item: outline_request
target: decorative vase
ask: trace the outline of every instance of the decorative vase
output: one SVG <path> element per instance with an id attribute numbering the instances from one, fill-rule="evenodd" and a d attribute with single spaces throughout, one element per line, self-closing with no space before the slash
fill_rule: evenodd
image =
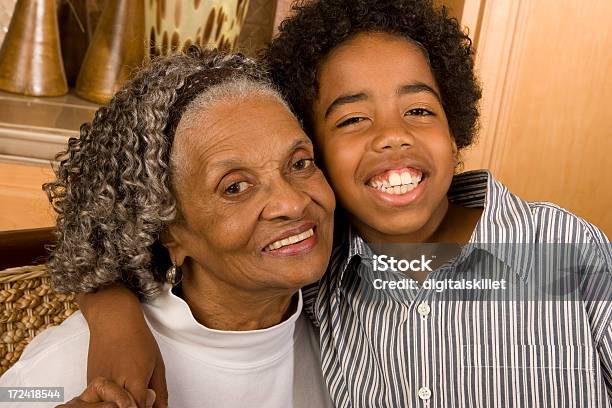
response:
<path id="1" fill-rule="evenodd" d="M 57 96 L 65 94 L 68 89 L 65 76 L 60 47 L 60 41 L 57 18 L 57 9 L 56 0 L 19 0 L 16 4 L 9 28 L 0 50 L 0 89 L 10 92 L 33 96 Z"/>
<path id="2" fill-rule="evenodd" d="M 96 27 L 108 0 L 80 0 L 78 1 L 85 2 L 86 18 L 87 31 L 88 39 L 90 40 L 94 37 Z"/>
<path id="3" fill-rule="evenodd" d="M 5 35 L 8 30 L 11 18 L 12 17 L 16 2 L 16 0 L 0 0 L 0 47 L 2 43 Z"/>
<path id="4" fill-rule="evenodd" d="M 238 38 L 246 16 L 249 5 L 249 0 L 146 0 L 146 10 L 145 23 L 148 46 L 148 57 L 159 55 L 166 55 L 171 52 L 181 50 L 190 45 L 197 43 L 204 47 L 215 48 L 221 48 L 227 50 L 235 50 Z"/>
<path id="5" fill-rule="evenodd" d="M 77 95 L 85 99 L 102 104 L 107 103 L 115 92 L 130 78 L 131 74 L 141 66 L 145 58 L 145 49 L 146 45 L 144 23 L 144 0 L 112 0 L 107 1 L 84 59 L 78 77 L 75 91 Z"/>
<path id="6" fill-rule="evenodd" d="M 67 0 L 58 0 L 58 20 L 60 32 L 60 39 L 63 62 L 66 78 L 69 86 L 74 86 L 85 54 L 88 46 L 89 40 L 87 36 L 87 19 L 85 3 L 81 1 Z"/>

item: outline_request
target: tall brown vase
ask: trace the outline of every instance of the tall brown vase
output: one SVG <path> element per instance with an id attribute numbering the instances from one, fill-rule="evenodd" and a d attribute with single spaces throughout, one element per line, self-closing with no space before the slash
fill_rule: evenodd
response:
<path id="1" fill-rule="evenodd" d="M 84 1 L 66 0 L 58 0 L 58 22 L 60 30 L 60 38 L 65 74 L 69 86 L 74 86 L 84 57 L 88 46 L 89 40 L 87 36 L 87 15 Z"/>
<path id="2" fill-rule="evenodd" d="M 62 60 L 57 19 L 57 9 L 56 0 L 19 0 L 16 4 L 12 18 L 0 52 L 0 89 L 15 93 L 34 96 L 57 96 L 65 94 L 68 90 Z"/>
<path id="3" fill-rule="evenodd" d="M 127 81 L 135 70 L 143 64 L 145 54 L 144 15 L 144 0 L 113 0 L 107 2 L 85 56 L 77 81 L 75 92 L 82 98 L 102 104 L 107 103 L 115 92 Z"/>

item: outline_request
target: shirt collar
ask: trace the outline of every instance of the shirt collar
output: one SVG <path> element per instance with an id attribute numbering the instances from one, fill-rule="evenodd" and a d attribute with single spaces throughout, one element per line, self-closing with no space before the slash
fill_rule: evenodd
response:
<path id="1" fill-rule="evenodd" d="M 352 225 L 349 226 L 348 237 L 349 237 L 348 241 L 349 245 L 348 247 L 349 261 L 356 256 L 360 256 L 362 258 L 369 257 L 371 254 L 371 249 L 367 244 L 361 237 Z"/>
<path id="2" fill-rule="evenodd" d="M 371 258 L 371 251 L 368 245 L 361 237 L 352 225 L 349 224 L 338 247 L 332 252 L 332 256 L 331 265 L 340 265 L 338 269 L 332 268 L 337 271 L 337 283 L 336 287 L 340 287 L 345 273 L 352 263 L 359 262 L 363 259 Z"/>
<path id="3" fill-rule="evenodd" d="M 535 240 L 535 224 L 529 203 L 513 194 L 487 170 L 479 170 L 462 173 L 464 179 L 476 176 L 481 177 L 486 177 L 486 188 L 484 195 L 483 212 L 470 239 L 467 249 L 476 248 L 486 251 L 496 257 L 517 273 L 522 279 L 526 279 L 533 267 L 533 252 Z"/>
<path id="4" fill-rule="evenodd" d="M 474 170 L 455 175 L 451 184 L 448 195 L 450 201 L 466 207 L 483 208 L 483 212 L 468 243 L 464 248 L 457 260 L 457 264 L 464 262 L 472 253 L 476 249 L 484 250 L 497 258 L 517 273 L 520 278 L 526 279 L 533 267 L 533 256 L 532 251 L 535 240 L 534 220 L 528 203 L 508 191 L 506 187 L 492 176 L 488 170 Z M 371 250 L 367 244 L 353 227 L 349 225 L 343 245 L 344 249 L 340 248 L 340 252 L 348 255 L 341 265 L 338 278 L 341 284 L 345 273 L 356 256 L 359 260 L 371 258 Z"/>
<path id="5" fill-rule="evenodd" d="M 204 361 L 212 362 L 226 368 L 266 364 L 284 354 L 293 347 L 293 342 L 296 324 L 303 307 L 302 291 L 298 291 L 297 308 L 289 318 L 274 326 L 265 329 L 238 331 L 226 331 L 213 329 L 206 327 L 195 319 L 187 303 L 172 291 L 170 285 L 165 284 L 159 295 L 144 304 L 143 308 L 146 319 L 153 332 L 163 336 L 173 344 L 180 344 L 197 360 L 201 355 Z"/>

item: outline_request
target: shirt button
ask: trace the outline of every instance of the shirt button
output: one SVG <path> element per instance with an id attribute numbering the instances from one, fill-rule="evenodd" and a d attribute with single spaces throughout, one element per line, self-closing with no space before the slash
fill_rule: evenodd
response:
<path id="1" fill-rule="evenodd" d="M 419 398 L 423 400 L 427 400 L 431 398 L 431 393 L 432 395 L 430 388 L 426 387 L 422 387 L 418 390 L 418 394 Z"/>
<path id="2" fill-rule="evenodd" d="M 427 302 L 423 302 L 418 305 L 417 310 L 420 315 L 424 317 L 428 315 L 431 311 L 431 309 Z"/>

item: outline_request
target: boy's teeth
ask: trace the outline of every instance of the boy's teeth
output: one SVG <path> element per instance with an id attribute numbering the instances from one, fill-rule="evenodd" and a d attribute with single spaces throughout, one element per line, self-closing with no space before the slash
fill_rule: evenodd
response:
<path id="1" fill-rule="evenodd" d="M 389 178 L 389 182 L 391 186 L 400 186 L 402 183 L 402 177 L 400 174 L 396 173 L 392 173 Z"/>
<path id="2" fill-rule="evenodd" d="M 308 230 L 299 234 L 294 235 L 274 242 L 268 245 L 265 249 L 267 251 L 275 250 L 280 248 L 286 246 L 300 242 L 314 235 L 313 227 Z"/>
<path id="3" fill-rule="evenodd" d="M 391 171 L 382 177 L 378 177 L 374 180 L 371 180 L 368 184 L 373 187 L 388 194 L 404 194 L 412 190 L 418 185 L 422 178 L 422 174 L 413 175 L 408 171 Z"/>
<path id="4" fill-rule="evenodd" d="M 401 175 L 401 180 L 402 184 L 409 184 L 413 181 L 412 180 L 410 173 L 406 172 L 402 172 Z"/>

